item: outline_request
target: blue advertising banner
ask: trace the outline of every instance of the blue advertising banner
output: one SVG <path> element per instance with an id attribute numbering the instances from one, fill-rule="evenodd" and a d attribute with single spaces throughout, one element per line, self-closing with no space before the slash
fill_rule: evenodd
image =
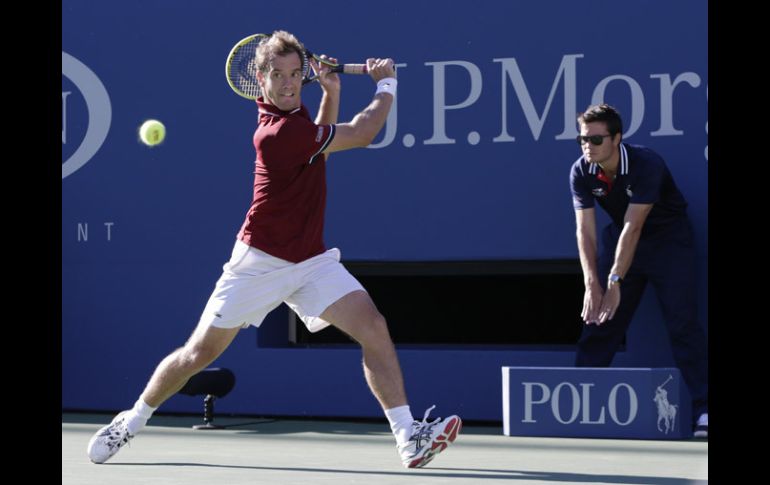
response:
<path id="1" fill-rule="evenodd" d="M 190 334 L 228 257 L 251 200 L 255 157 L 252 139 L 258 113 L 255 104 L 234 94 L 225 81 L 225 59 L 234 43 L 250 34 L 285 29 L 297 35 L 312 51 L 359 63 L 370 57 L 392 57 L 398 65 L 398 94 L 385 127 L 370 147 L 332 154 L 327 167 L 328 194 L 325 235 L 326 247 L 340 247 L 343 262 L 476 261 L 576 259 L 575 225 L 568 180 L 570 166 L 578 157 L 576 113 L 601 100 L 617 106 L 625 120 L 624 140 L 652 147 L 664 157 L 688 203 L 697 241 L 700 310 L 706 322 L 708 183 L 708 4 L 697 0 L 620 2 L 600 0 L 581 5 L 565 0 L 534 2 L 477 1 L 473 5 L 434 1 L 390 0 L 385 7 L 368 2 L 296 0 L 290 3 L 135 0 L 130 2 L 62 1 L 62 293 L 63 407 L 77 409 L 116 409 L 133 401 L 157 363 Z M 348 121 L 370 102 L 376 86 L 368 76 L 343 76 L 340 121 Z M 253 336 L 233 345 L 224 356 L 247 388 L 238 366 L 251 369 L 255 347 Z M 150 148 L 139 142 L 138 128 L 146 119 L 162 120 L 168 132 L 162 144 Z M 671 360 L 652 333 L 644 332 L 634 354 Z M 488 387 L 497 386 L 497 371 L 480 371 L 470 362 L 463 377 Z M 499 419 L 496 395 L 468 410 L 481 419 Z M 321 96 L 318 84 L 304 87 L 303 100 L 314 116 Z M 240 411 L 251 411 L 255 404 L 235 393 L 227 399 Z M 328 415 L 339 410 L 319 399 L 307 412 Z M 659 313 L 643 303 L 637 318 L 659 322 Z M 379 415 L 368 401 L 351 412 Z M 288 369 L 275 369 L 275 382 L 283 386 Z M 572 357 L 561 352 L 550 362 L 564 366 Z M 305 383 L 299 374 L 295 386 L 326 386 L 326 382 Z M 260 383 L 265 395 L 282 396 L 264 383 Z M 331 350 L 320 363 L 340 357 Z M 443 353 L 436 351 L 433 361 L 440 365 Z M 495 361 L 492 370 L 512 361 Z M 285 314 L 274 318 L 285 326 Z M 269 405 L 280 412 L 281 401 Z"/>
<path id="2" fill-rule="evenodd" d="M 583 368 L 561 367 L 502 367 L 504 435 L 513 436 L 546 436 L 657 439 L 679 439 L 692 437 L 691 414 L 691 400 L 677 368 Z"/>

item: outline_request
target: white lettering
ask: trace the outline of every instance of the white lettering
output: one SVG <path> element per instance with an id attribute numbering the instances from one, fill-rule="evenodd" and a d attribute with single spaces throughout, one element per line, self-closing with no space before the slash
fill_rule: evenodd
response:
<path id="1" fill-rule="evenodd" d="M 534 423 L 537 421 L 532 418 L 532 404 L 542 404 L 546 402 L 550 399 L 550 390 L 545 384 L 537 382 L 521 382 L 524 387 L 525 401 L 524 405 L 525 413 L 524 420 L 521 422 L 530 423 Z M 533 397 L 532 389 L 534 385 L 540 388 L 542 392 L 542 396 L 539 400 L 535 401 L 531 398 Z"/>
<path id="2" fill-rule="evenodd" d="M 538 140 L 548 113 L 561 77 L 564 77 L 564 129 L 555 139 L 573 139 L 578 134 L 574 117 L 576 110 L 576 60 L 584 56 L 580 54 L 563 56 L 542 114 L 538 115 L 535 107 L 515 58 L 497 58 L 492 61 L 502 63 L 502 129 L 501 134 L 494 138 L 492 142 L 511 142 L 516 140 L 507 130 L 507 102 L 506 77 L 510 79 L 523 110 L 524 114 L 535 140 Z"/>
<path id="3" fill-rule="evenodd" d="M 114 224 L 114 222 L 105 222 L 104 224 L 106 228 L 107 234 L 107 241 L 111 241 L 111 231 L 112 227 Z"/>
<path id="4" fill-rule="evenodd" d="M 591 387 L 595 385 L 592 383 L 581 383 L 582 395 L 582 412 L 583 410 L 582 418 L 580 422 L 582 424 L 605 424 L 605 409 L 603 405 L 600 409 L 600 414 L 597 421 L 591 421 L 590 416 L 591 405 L 590 402 L 590 397 Z"/>
<path id="5" fill-rule="evenodd" d="M 89 242 L 89 222 L 79 222 L 76 227 L 77 237 L 77 242 Z M 113 222 L 104 222 L 106 241 L 111 242 L 112 238 L 112 231 L 114 227 L 115 223 Z"/>
<path id="6" fill-rule="evenodd" d="M 635 392 L 631 386 L 625 383 L 619 383 L 613 387 L 609 394 L 608 403 L 610 417 L 617 425 L 625 426 L 634 421 L 638 411 L 638 400 Z M 629 415 L 627 420 L 623 422 L 618 419 L 616 402 L 618 390 L 619 388 L 623 388 L 627 389 L 629 396 Z"/>
<path id="7" fill-rule="evenodd" d="M 575 421 L 580 411 L 581 403 L 577 388 L 569 382 L 562 382 L 555 387 L 552 395 L 551 406 L 553 415 L 556 420 L 563 424 L 570 424 Z M 561 415 L 560 408 L 560 398 L 561 390 L 564 386 L 568 387 L 572 396 L 572 406 L 571 415 L 569 420 L 564 420 Z"/>
<path id="8" fill-rule="evenodd" d="M 650 133 L 651 136 L 661 136 L 682 135 L 684 131 L 675 129 L 673 125 L 673 94 L 676 87 L 680 83 L 685 82 L 694 88 L 699 87 L 701 82 L 700 77 L 696 74 L 692 72 L 686 72 L 678 75 L 672 84 L 669 74 L 652 74 L 650 78 L 658 78 L 660 81 L 660 99 L 661 117 L 659 129 Z"/>
<path id="9" fill-rule="evenodd" d="M 427 145 L 444 144 L 454 144 L 455 140 L 447 137 L 445 130 L 445 111 L 464 108 L 474 103 L 480 96 L 482 89 L 482 78 L 480 70 L 475 64 L 465 61 L 458 61 L 430 62 L 424 64 L 433 67 L 433 132 L 432 137 L 422 142 Z M 449 65 L 458 66 L 467 70 L 470 76 L 471 82 L 471 87 L 470 92 L 464 101 L 452 105 L 446 104 L 445 93 L 445 67 Z"/>
<path id="10" fill-rule="evenodd" d="M 577 62 L 585 54 L 567 54 L 562 56 L 551 85 L 548 96 L 543 105 L 536 106 L 516 58 L 492 58 L 493 62 L 500 64 L 500 88 L 501 124 L 499 134 L 492 139 L 493 143 L 516 141 L 513 125 L 509 127 L 510 109 L 516 102 L 520 107 L 535 142 L 540 139 L 547 119 L 553 107 L 557 91 L 562 88 L 564 93 L 556 114 L 560 119 L 561 131 L 554 136 L 554 140 L 573 140 L 578 132 L 575 116 L 584 106 L 578 107 L 577 90 L 578 79 Z M 422 142 L 427 145 L 457 144 L 456 138 L 448 135 L 448 111 L 466 108 L 478 102 L 482 95 L 484 83 L 480 67 L 472 62 L 461 60 L 424 62 L 432 71 L 432 135 Z M 669 73 L 650 74 L 650 78 L 658 81 L 660 114 L 658 128 L 650 132 L 650 136 L 674 136 L 683 135 L 684 131 L 674 127 L 675 108 L 674 95 L 679 85 L 686 84 L 696 89 L 702 85 L 701 76 L 694 72 L 684 72 L 674 76 Z M 640 128 L 644 121 L 646 101 L 650 94 L 645 92 L 637 80 L 625 74 L 613 74 L 601 79 L 593 88 L 590 105 L 605 102 L 608 86 L 614 81 L 620 81 L 628 85 L 631 108 L 624 119 L 626 124 L 624 138 L 632 137 Z M 377 143 L 372 143 L 368 148 L 383 148 L 391 145 L 398 137 L 406 148 L 413 147 L 416 141 L 412 133 L 398 134 L 398 97 L 396 97 L 385 124 L 382 137 Z M 447 71 L 449 66 L 462 68 L 469 75 L 470 87 L 463 100 L 455 102 L 447 99 L 448 87 L 452 81 Z M 469 145 L 479 145 L 484 139 L 478 130 L 470 128 L 465 133 Z M 403 63 L 396 66 L 403 69 L 408 65 Z M 513 87 L 513 96 L 509 96 L 509 87 Z M 707 146 L 704 154 L 708 160 Z M 63 140 L 67 137 L 63 130 Z"/>
<path id="11" fill-rule="evenodd" d="M 78 223 L 77 230 L 77 238 L 78 242 L 83 241 L 87 242 L 88 238 L 88 223 Z"/>
<path id="12" fill-rule="evenodd" d="M 598 410 L 598 419 L 591 420 L 591 394 L 595 383 L 579 383 L 581 389 L 580 393 L 575 385 L 569 382 L 562 382 L 556 385 L 552 392 L 546 383 L 536 382 L 522 382 L 524 389 L 524 418 L 521 423 L 534 423 L 538 422 L 533 417 L 533 406 L 550 402 L 551 412 L 555 420 L 562 424 L 568 425 L 574 423 L 580 415 L 581 417 L 579 424 L 605 424 L 605 406 L 601 406 Z M 638 398 L 633 388 L 628 383 L 618 383 L 610 391 L 607 401 L 608 414 L 613 422 L 621 426 L 626 426 L 634 421 L 638 413 Z M 629 397 L 629 404 L 628 415 L 625 421 L 621 420 L 618 413 L 617 404 L 618 391 L 625 388 Z M 569 390 L 571 401 L 571 406 L 566 406 L 569 410 L 569 417 L 562 416 L 561 395 L 564 388 Z M 538 388 L 540 392 L 540 398 L 534 398 L 534 388 Z"/>

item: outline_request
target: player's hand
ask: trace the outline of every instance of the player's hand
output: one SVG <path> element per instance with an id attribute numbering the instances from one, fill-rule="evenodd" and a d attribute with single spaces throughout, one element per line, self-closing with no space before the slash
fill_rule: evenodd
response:
<path id="1" fill-rule="evenodd" d="M 377 82 L 382 79 L 390 77 L 394 78 L 396 77 L 395 68 L 395 64 L 393 60 L 389 58 L 382 59 L 378 58 L 370 58 L 366 60 L 367 71 L 374 81 Z"/>
<path id="2" fill-rule="evenodd" d="M 599 309 L 599 317 L 596 325 L 600 325 L 613 318 L 620 303 L 621 292 L 619 284 L 613 284 L 608 287 L 604 294 Z"/>
<path id="3" fill-rule="evenodd" d="M 600 285 L 596 284 L 586 288 L 584 296 L 583 307 L 581 314 L 581 317 L 586 324 L 593 324 L 598 323 L 600 306 L 604 295 Z"/>
<path id="4" fill-rule="evenodd" d="M 341 84 L 338 74 L 331 72 L 331 67 L 323 63 L 319 63 L 312 56 L 309 60 L 310 65 L 315 75 L 318 76 L 318 81 L 324 91 L 339 91 Z M 336 64 L 338 62 L 336 58 L 327 57 L 326 55 L 321 55 L 320 58 L 332 62 Z"/>

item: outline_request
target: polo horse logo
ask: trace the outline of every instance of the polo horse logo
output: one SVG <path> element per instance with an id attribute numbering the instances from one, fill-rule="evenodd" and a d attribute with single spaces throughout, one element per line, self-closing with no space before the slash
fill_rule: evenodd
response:
<path id="1" fill-rule="evenodd" d="M 677 405 L 670 404 L 668 400 L 667 391 L 663 387 L 674 377 L 670 375 L 667 380 L 656 388 L 654 400 L 657 406 L 658 415 L 657 426 L 658 430 L 666 434 L 674 428 L 677 411 Z M 661 428 L 661 421 L 664 425 L 664 429 Z"/>

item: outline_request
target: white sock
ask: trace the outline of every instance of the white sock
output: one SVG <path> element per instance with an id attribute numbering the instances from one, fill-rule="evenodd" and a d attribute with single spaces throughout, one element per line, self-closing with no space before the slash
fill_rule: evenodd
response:
<path id="1" fill-rule="evenodd" d="M 129 411 L 126 422 L 127 427 L 130 433 L 134 435 L 143 429 L 149 419 L 157 409 L 146 404 L 140 397 L 136 402 L 133 408 Z"/>
<path id="2" fill-rule="evenodd" d="M 385 415 L 389 422 L 392 431 L 396 439 L 397 444 L 401 445 L 407 442 L 411 436 L 414 419 L 408 405 L 401 406 L 385 410 Z"/>
<path id="3" fill-rule="evenodd" d="M 704 413 L 700 415 L 697 422 L 697 425 L 708 426 L 708 413 Z"/>

